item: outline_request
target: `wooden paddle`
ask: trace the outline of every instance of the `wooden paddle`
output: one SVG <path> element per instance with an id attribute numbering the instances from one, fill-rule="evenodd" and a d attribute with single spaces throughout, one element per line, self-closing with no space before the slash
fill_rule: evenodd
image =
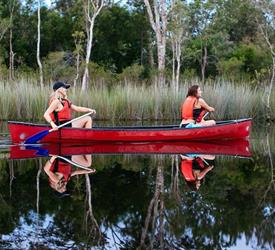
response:
<path id="1" fill-rule="evenodd" d="M 24 143 L 22 144 L 32 144 L 36 143 L 51 132 L 55 131 L 55 129 L 52 129 L 48 130 L 44 130 L 26 139 Z M 63 124 L 58 126 L 57 129 L 61 128 L 67 125 L 68 124 L 69 124 L 82 118 L 92 114 L 94 112 L 90 112 L 88 113 L 83 115 L 79 117 L 73 119 Z"/>

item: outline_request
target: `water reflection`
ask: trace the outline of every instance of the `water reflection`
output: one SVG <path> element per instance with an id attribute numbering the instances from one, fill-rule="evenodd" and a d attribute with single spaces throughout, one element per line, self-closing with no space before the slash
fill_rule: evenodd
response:
<path id="1" fill-rule="evenodd" d="M 274 249 L 274 188 L 270 184 L 272 168 L 267 165 L 268 149 L 267 141 L 263 140 L 256 154 L 250 155 L 248 141 L 201 143 L 182 142 L 127 144 L 60 145 L 41 145 L 37 147 L 10 146 L 10 160 L 0 160 L 0 245 L 1 249 L 23 248 L 35 248 L 91 249 L 95 248 L 114 249 L 228 249 L 236 245 L 240 249 L 262 248 L 267 249 Z M 67 178 L 66 190 L 62 189 L 60 193 L 69 192 L 70 196 L 62 200 L 52 194 L 54 189 L 49 187 L 49 174 L 58 180 Z M 194 193 L 187 183 L 187 179 L 203 182 Z M 55 170 L 52 164 L 58 161 L 68 165 L 63 173 Z M 274 141 L 269 140 L 271 162 L 274 157 Z M 96 170 L 95 174 L 70 163 L 72 162 L 83 167 Z M 191 162 L 188 171 L 183 169 L 187 161 Z M 73 175 L 73 171 L 85 171 L 81 174 Z M 44 172 L 43 168 L 50 172 Z"/>
<path id="2" fill-rule="evenodd" d="M 181 159 L 181 172 L 185 180 L 189 187 L 193 190 L 197 190 L 200 188 L 202 180 L 203 180 L 206 174 L 214 168 L 214 162 L 215 156 L 213 155 L 196 155 L 192 154 L 194 155 L 180 155 Z"/>
<path id="3" fill-rule="evenodd" d="M 44 167 L 44 172 L 48 175 L 49 179 L 49 185 L 55 190 L 58 197 L 64 197 L 70 195 L 67 191 L 67 185 L 69 180 L 74 176 L 86 174 L 95 173 L 95 169 L 89 169 L 92 163 L 92 159 L 91 155 L 76 155 L 64 157 L 56 155 L 51 155 L 51 157 L 46 163 Z M 81 169 L 73 170 L 72 165 Z"/>

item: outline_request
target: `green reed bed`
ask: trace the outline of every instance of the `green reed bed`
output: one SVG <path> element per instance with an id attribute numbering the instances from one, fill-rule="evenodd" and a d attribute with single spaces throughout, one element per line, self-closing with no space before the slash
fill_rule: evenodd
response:
<path id="1" fill-rule="evenodd" d="M 168 87 L 159 88 L 153 85 L 138 84 L 132 84 L 129 82 L 123 82 L 108 88 L 103 85 L 99 86 L 93 86 L 88 90 L 83 92 L 77 88 L 71 88 L 68 92 L 69 98 L 77 105 L 91 107 L 97 109 L 97 119 L 108 120 L 180 120 L 180 106 L 185 97 L 190 84 L 181 82 L 179 91 L 175 92 L 172 88 Z M 251 117 L 261 119 L 265 118 L 266 109 L 263 100 L 263 91 L 258 88 L 254 88 L 250 87 L 246 84 L 236 84 L 220 80 L 208 83 L 202 87 L 204 99 L 217 110 L 213 114 L 214 119 L 234 119 L 247 117 Z M 0 82 L 0 89 L 1 93 L 0 104 L 0 120 L 19 120 L 28 121 L 43 120 L 43 114 L 47 107 L 48 99 L 51 92 L 50 85 L 42 88 L 30 80 L 28 81 L 23 79 L 16 82 Z M 275 95 L 273 91 L 271 110 L 274 120 L 275 116 Z"/>

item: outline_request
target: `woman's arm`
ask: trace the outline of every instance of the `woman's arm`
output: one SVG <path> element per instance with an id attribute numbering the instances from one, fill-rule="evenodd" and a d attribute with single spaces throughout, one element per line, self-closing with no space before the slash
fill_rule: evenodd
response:
<path id="1" fill-rule="evenodd" d="M 71 109 L 77 112 L 93 112 L 95 115 L 96 111 L 94 109 L 83 107 L 77 106 L 73 104 L 71 105 Z"/>
<path id="2" fill-rule="evenodd" d="M 54 162 L 56 158 L 56 156 L 52 156 L 46 163 L 44 167 L 44 170 L 45 172 L 53 182 L 58 182 L 59 180 L 56 174 L 55 174 L 50 170 L 51 166 Z"/>
<path id="3" fill-rule="evenodd" d="M 210 166 L 208 167 L 198 174 L 198 180 L 200 180 L 204 178 L 206 174 L 214 168 L 214 166 Z"/>
<path id="4" fill-rule="evenodd" d="M 44 116 L 45 120 L 53 127 L 51 128 L 55 128 L 57 127 L 55 123 L 52 120 L 50 116 L 51 113 L 55 111 L 58 107 L 59 102 L 58 100 L 54 100 L 50 105 L 46 111 L 45 110 Z"/>
<path id="5" fill-rule="evenodd" d="M 199 99 L 199 103 L 201 106 L 202 107 L 208 111 L 210 112 L 214 112 L 216 110 L 214 108 L 210 106 L 201 98 Z"/>

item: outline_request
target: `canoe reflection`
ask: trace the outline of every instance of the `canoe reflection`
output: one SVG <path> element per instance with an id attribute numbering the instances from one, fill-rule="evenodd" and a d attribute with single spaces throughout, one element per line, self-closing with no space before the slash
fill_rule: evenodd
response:
<path id="1" fill-rule="evenodd" d="M 67 157 L 64 157 L 56 155 L 51 155 L 50 159 L 46 163 L 44 167 L 44 172 L 48 175 L 49 179 L 49 184 L 56 192 L 56 196 L 61 197 L 68 196 L 69 194 L 67 191 L 67 185 L 70 179 L 74 176 L 93 173 L 96 171 L 93 169 L 89 169 L 92 163 L 91 155 L 75 155 Z M 76 170 L 73 170 L 72 165 L 76 167 Z"/>
<path id="2" fill-rule="evenodd" d="M 196 155 L 192 154 L 194 155 L 181 155 L 181 162 L 180 169 L 183 176 L 190 189 L 194 190 L 198 190 L 200 188 L 202 180 L 203 180 L 206 174 L 214 168 L 214 162 L 215 156 L 213 155 Z"/>
<path id="3" fill-rule="evenodd" d="M 100 143 L 83 145 L 73 144 L 49 144 L 33 146 L 12 146 L 10 149 L 10 159 L 16 159 L 33 158 L 51 155 L 69 156 L 73 155 L 90 154 L 201 154 L 224 155 L 231 155 L 247 157 L 251 156 L 249 149 L 249 141 L 245 140 L 232 140 L 228 141 L 195 142 L 182 141 L 180 142 L 167 142 L 133 143 Z"/>

